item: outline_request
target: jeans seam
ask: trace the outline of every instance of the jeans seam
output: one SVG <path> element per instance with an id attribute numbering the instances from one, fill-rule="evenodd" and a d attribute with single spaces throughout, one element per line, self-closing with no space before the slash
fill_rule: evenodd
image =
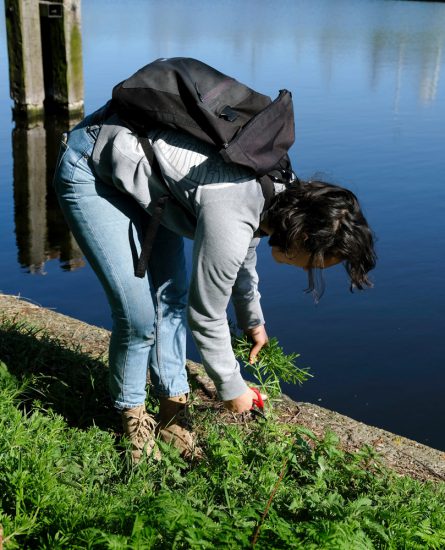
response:
<path id="1" fill-rule="evenodd" d="M 76 162 L 72 164 L 71 169 L 69 173 L 69 175 L 66 179 L 66 183 L 71 185 L 74 186 L 73 179 L 73 175 L 75 171 L 78 167 L 79 162 L 83 159 L 84 160 L 90 159 L 90 155 L 86 155 L 86 153 L 89 149 L 90 147 L 87 148 L 82 148 L 82 152 L 79 152 L 79 157 L 76 161 Z M 69 143 L 66 144 L 66 149 L 63 156 L 65 156 L 65 155 L 70 148 Z M 78 201 L 79 197 L 76 192 L 75 196 Z M 60 161 L 59 166 L 63 163 L 61 162 Z M 82 215 L 84 218 L 83 214 Z"/>
<path id="2" fill-rule="evenodd" d="M 162 286 L 156 291 L 156 326 L 155 345 L 157 361 L 158 364 L 159 376 L 161 383 L 164 388 L 166 387 L 166 380 L 165 373 L 163 365 L 161 361 L 161 346 L 160 329 L 163 318 L 161 303 Z"/>

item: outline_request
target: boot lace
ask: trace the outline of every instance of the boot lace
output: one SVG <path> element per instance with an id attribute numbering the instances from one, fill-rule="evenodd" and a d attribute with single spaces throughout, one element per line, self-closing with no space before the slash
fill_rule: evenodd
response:
<path id="1" fill-rule="evenodd" d="M 154 444 L 154 432 L 156 425 L 155 419 L 146 412 L 145 411 L 142 415 L 129 417 L 127 421 L 127 428 L 126 430 L 127 434 L 132 441 L 134 445 L 141 449 L 147 443 L 152 448 Z"/>

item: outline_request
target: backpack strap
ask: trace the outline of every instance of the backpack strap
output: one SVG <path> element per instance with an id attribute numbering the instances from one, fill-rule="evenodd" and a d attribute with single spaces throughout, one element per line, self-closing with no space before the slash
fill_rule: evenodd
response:
<path id="1" fill-rule="evenodd" d="M 160 197 L 155 204 L 153 213 L 145 227 L 140 256 L 139 256 L 135 271 L 135 276 L 139 278 L 144 278 L 148 268 L 148 265 L 156 235 L 164 212 L 165 207 L 170 198 L 169 193 Z M 144 136 L 138 136 L 139 141 L 150 164 L 153 170 L 158 176 L 162 183 L 163 177 L 158 162 L 154 153 L 153 148 L 148 138 Z"/>
<path id="2" fill-rule="evenodd" d="M 269 208 L 272 199 L 275 193 L 275 189 L 273 180 L 270 176 L 266 174 L 258 178 L 258 183 L 260 184 L 263 195 L 265 202 L 263 208 L 263 212 Z"/>
<path id="3" fill-rule="evenodd" d="M 166 195 L 159 198 L 155 206 L 154 211 L 148 223 L 144 229 L 144 234 L 141 251 L 135 271 L 135 276 L 139 278 L 144 278 L 148 268 L 148 264 L 155 239 L 165 207 L 170 197 Z"/>

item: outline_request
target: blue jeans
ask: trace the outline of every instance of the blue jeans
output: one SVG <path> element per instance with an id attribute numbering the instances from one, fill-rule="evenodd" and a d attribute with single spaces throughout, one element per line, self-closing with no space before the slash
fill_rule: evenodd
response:
<path id="1" fill-rule="evenodd" d="M 62 143 L 54 180 L 54 185 L 62 210 L 74 236 L 105 290 L 111 308 L 113 324 L 109 350 L 110 390 L 114 406 L 119 409 L 131 408 L 145 403 L 145 390 L 148 368 L 155 393 L 161 396 L 176 396 L 189 392 L 185 364 L 187 281 L 182 237 L 160 226 L 153 246 L 148 273 L 143 280 L 134 276 L 135 262 L 140 251 L 144 220 L 148 215 L 131 197 L 95 177 L 91 168 L 91 155 L 100 126 L 90 126 L 91 115 L 73 129 Z"/>

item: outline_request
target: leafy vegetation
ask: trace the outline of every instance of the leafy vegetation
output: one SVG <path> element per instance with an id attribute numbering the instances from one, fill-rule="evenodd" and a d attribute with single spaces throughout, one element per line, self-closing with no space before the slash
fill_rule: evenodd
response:
<path id="1" fill-rule="evenodd" d="M 29 327 L 2 323 L 0 346 L 0 521 L 4 531 L 4 548 L 81 549 L 178 549 L 251 548 L 254 534 L 261 525 L 256 548 L 353 549 L 384 548 L 436 549 L 445 548 L 445 484 L 422 483 L 408 478 L 398 477 L 381 465 L 373 450 L 366 448 L 356 453 L 346 453 L 339 448 L 336 436 L 331 433 L 321 440 L 302 427 L 281 424 L 272 418 L 244 424 L 223 424 L 217 410 L 195 403 L 195 416 L 205 453 L 203 461 L 190 466 L 164 444 L 162 461 L 144 460 L 137 468 L 131 465 L 128 446 L 116 436 L 117 420 L 112 410 L 104 406 L 106 390 L 102 362 L 72 350 Z M 262 517 L 269 500 L 268 514 Z"/>
<path id="2" fill-rule="evenodd" d="M 295 360 L 300 356 L 296 353 L 286 355 L 276 338 L 271 338 L 266 346 L 259 353 L 256 361 L 251 365 L 248 360 L 250 350 L 252 345 L 246 336 L 238 337 L 234 335 L 233 342 L 233 347 L 235 355 L 244 362 L 246 370 L 252 375 L 267 395 L 273 399 L 279 397 L 281 393 L 281 383 L 286 382 L 294 384 L 301 384 L 312 376 L 307 369 L 300 368 L 295 364 Z"/>

